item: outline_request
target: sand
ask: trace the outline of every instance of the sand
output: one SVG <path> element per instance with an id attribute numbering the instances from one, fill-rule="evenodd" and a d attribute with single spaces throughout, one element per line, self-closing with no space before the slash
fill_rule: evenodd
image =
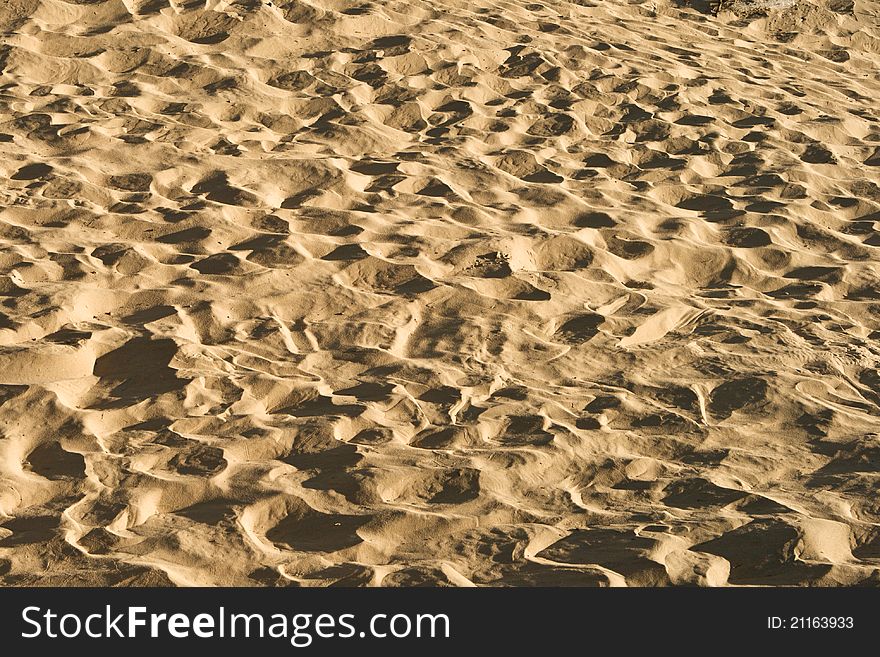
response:
<path id="1" fill-rule="evenodd" d="M 376 3 L 338 0 L 3 0 L 0 11 L 0 481 L 0 583 L 7 585 L 465 586 L 857 585 L 880 584 L 880 436 L 880 231 L 880 4 L 867 0 L 799 0 L 768 2 L 393 0 Z"/>

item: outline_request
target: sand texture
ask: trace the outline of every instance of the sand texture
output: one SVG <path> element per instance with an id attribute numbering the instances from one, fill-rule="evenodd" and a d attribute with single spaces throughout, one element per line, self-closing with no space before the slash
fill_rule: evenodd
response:
<path id="1" fill-rule="evenodd" d="M 7 585 L 505 585 L 867 585 L 880 583 L 880 231 L 880 3 L 869 0 L 801 0 L 765 2 L 402 0 L 3 0 L 0 4 L 0 529 L 0 583 Z"/>

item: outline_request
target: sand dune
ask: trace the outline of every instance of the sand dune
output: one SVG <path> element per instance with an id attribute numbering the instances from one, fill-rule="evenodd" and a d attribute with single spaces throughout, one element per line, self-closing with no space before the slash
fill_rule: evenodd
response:
<path id="1" fill-rule="evenodd" d="M 788 0 L 714 3 L 635 0 L 527 2 L 519 0 L 4 0 L 0 5 L 0 384 L 0 582 L 6 585 L 863 585 L 880 583 L 880 437 L 880 231 L 880 5 L 869 0 Z"/>

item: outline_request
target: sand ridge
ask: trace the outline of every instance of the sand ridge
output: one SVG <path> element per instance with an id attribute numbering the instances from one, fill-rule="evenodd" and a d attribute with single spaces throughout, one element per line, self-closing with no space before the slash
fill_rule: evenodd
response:
<path id="1" fill-rule="evenodd" d="M 755 12 L 741 4 L 636 2 L 242 0 L 6 0 L 0 7 L 0 176 L 0 581 L 8 585 L 817 585 L 877 584 L 880 553 L 878 478 L 880 209 L 880 7 L 867 0 L 799 0 Z"/>

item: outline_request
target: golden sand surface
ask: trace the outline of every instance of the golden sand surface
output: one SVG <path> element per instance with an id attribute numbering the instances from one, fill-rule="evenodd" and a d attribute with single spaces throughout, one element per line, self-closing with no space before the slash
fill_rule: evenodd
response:
<path id="1" fill-rule="evenodd" d="M 879 583 L 880 372 L 880 3 L 870 0 L 676 2 L 669 0 L 387 0 L 3 0 L 0 7 L 0 583 L 4 585 L 850 585 Z"/>

